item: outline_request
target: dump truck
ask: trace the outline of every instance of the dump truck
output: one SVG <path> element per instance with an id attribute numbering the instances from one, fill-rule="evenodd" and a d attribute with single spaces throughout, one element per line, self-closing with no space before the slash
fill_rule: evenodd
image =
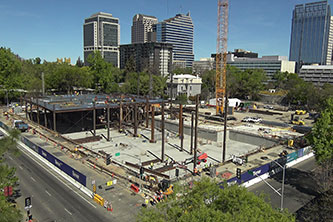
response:
<path id="1" fill-rule="evenodd" d="M 25 123 L 21 120 L 15 120 L 13 121 L 13 125 L 12 127 L 17 129 L 21 131 L 22 132 L 24 132 L 28 130 L 28 124 Z"/>

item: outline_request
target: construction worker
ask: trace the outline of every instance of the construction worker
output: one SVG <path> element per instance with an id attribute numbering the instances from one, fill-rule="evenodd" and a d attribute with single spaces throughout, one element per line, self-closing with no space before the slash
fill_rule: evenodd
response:
<path id="1" fill-rule="evenodd" d="M 194 175 L 197 175 L 198 173 L 198 172 L 197 168 L 194 168 Z"/>
<path id="2" fill-rule="evenodd" d="M 154 164 L 152 161 L 150 164 L 150 168 L 152 171 Z"/>

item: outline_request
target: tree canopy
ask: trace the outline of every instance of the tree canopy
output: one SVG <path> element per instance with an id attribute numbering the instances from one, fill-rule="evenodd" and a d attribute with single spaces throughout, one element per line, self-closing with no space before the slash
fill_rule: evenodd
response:
<path id="1" fill-rule="evenodd" d="M 234 221 L 250 221 L 263 222 L 270 221 L 275 222 L 284 221 L 286 222 L 295 221 L 294 216 L 285 211 L 282 212 L 272 208 L 270 204 L 265 201 L 263 195 L 256 195 L 248 191 L 243 187 L 237 185 L 227 186 L 222 190 L 217 183 L 208 178 L 204 178 L 197 182 L 196 182 L 192 189 L 186 186 L 176 186 L 174 194 L 170 195 L 165 201 L 157 204 L 156 207 L 143 208 L 138 215 L 137 221 L 144 222 L 162 222 L 166 221 L 193 222 L 209 221 L 213 222 L 218 221 L 225 222 Z"/>
<path id="2" fill-rule="evenodd" d="M 327 161 L 333 161 L 333 95 L 326 101 L 325 109 L 321 112 L 321 116 L 314 125 L 311 132 L 307 137 L 308 140 L 312 146 L 315 154 L 316 160 L 319 164 L 321 164 Z"/>

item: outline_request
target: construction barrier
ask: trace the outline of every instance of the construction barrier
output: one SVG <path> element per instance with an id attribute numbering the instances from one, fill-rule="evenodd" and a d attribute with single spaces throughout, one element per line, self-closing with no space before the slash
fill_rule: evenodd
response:
<path id="1" fill-rule="evenodd" d="M 135 186 L 137 185 L 131 184 L 131 187 L 130 187 L 134 192 L 138 193 L 139 191 L 139 187 Z"/>
<path id="2" fill-rule="evenodd" d="M 94 196 L 94 201 L 101 205 L 102 206 L 104 206 L 104 197 L 103 199 L 100 195 L 96 194 Z"/>

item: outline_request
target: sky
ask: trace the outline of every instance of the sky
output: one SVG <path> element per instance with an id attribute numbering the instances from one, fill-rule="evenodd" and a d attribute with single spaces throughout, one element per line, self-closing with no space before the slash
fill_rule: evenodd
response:
<path id="1" fill-rule="evenodd" d="M 97 12 L 105 12 L 110 13 L 120 21 L 120 44 L 129 44 L 131 40 L 131 31 L 132 19 L 135 14 L 144 14 L 154 16 L 160 21 L 173 17 L 177 14 L 190 12 L 194 25 L 194 48 L 195 60 L 208 57 L 216 51 L 217 25 L 217 0 L 85 0 L 0 0 L 0 47 L 10 48 L 16 54 L 26 59 L 39 57 L 43 60 L 54 61 L 58 58 L 71 58 L 73 64 L 79 57 L 83 58 L 83 27 L 84 19 Z M 239 48 L 259 53 L 260 57 L 264 55 L 275 55 L 288 56 L 289 52 L 292 14 L 295 5 L 312 2 L 308 0 L 229 0 L 229 18 L 228 51 L 232 51 Z"/>

